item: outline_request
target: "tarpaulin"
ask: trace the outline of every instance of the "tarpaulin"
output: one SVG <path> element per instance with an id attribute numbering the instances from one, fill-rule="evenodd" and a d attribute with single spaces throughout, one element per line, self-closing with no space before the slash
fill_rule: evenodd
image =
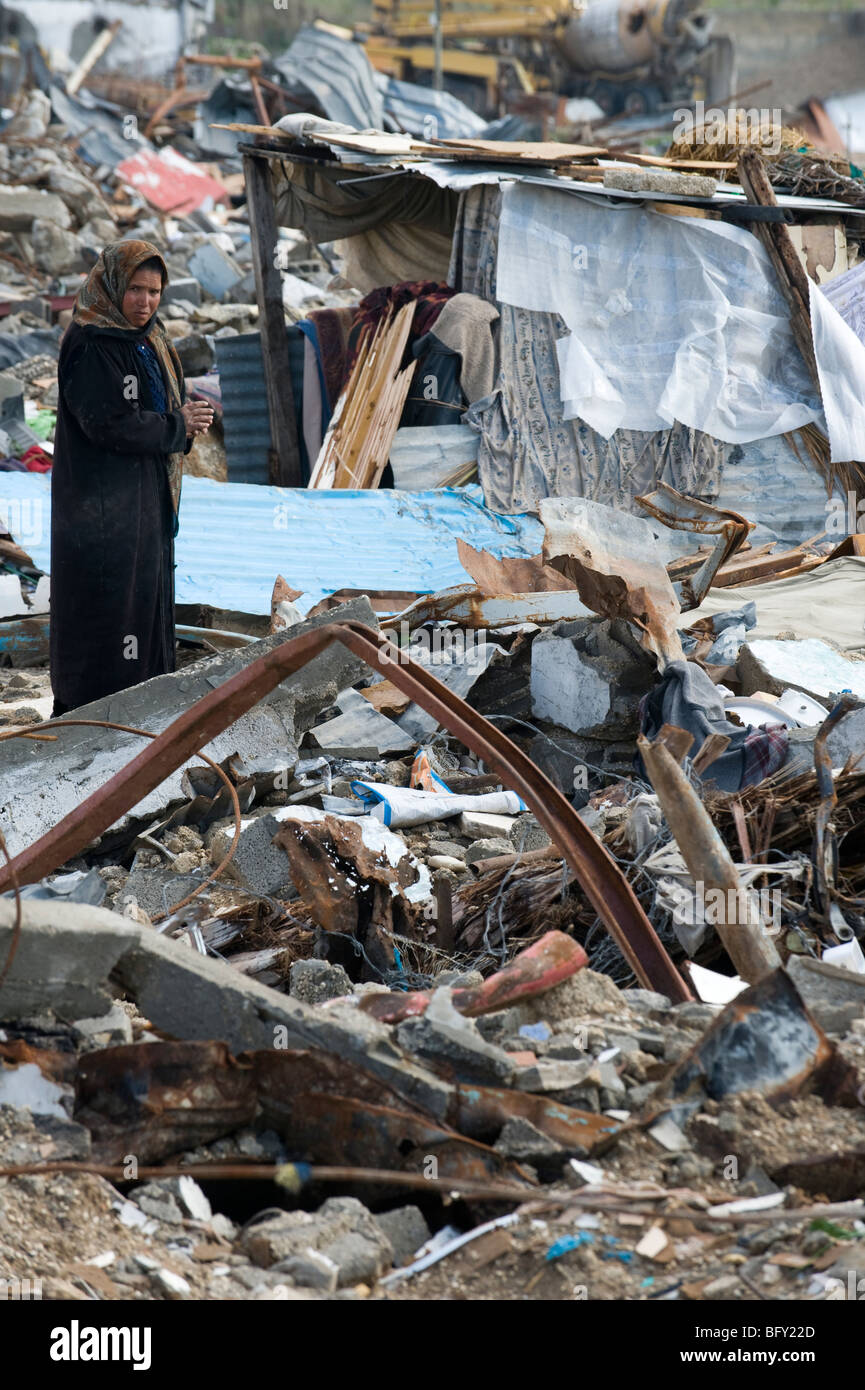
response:
<path id="1" fill-rule="evenodd" d="M 330 170 L 283 161 L 273 172 L 275 208 L 278 224 L 302 230 L 314 244 L 337 241 L 346 261 L 345 277 L 364 292 L 393 283 L 430 278 L 446 280 L 459 195 L 424 179 L 397 174 L 381 177 L 347 176 L 344 170 Z M 287 121 L 282 121 L 279 128 L 292 129 Z"/>
<path id="2" fill-rule="evenodd" d="M 723 222 L 663 215 L 638 205 L 617 206 L 538 185 L 516 184 L 504 188 L 496 284 L 499 300 L 521 308 L 560 314 L 569 332 L 557 342 L 564 417 L 581 419 L 607 439 L 616 429 L 660 430 L 678 421 L 728 443 L 741 444 L 792 430 L 820 417 L 820 403 L 791 333 L 788 310 L 766 253 L 753 234 Z"/>
<path id="3" fill-rule="evenodd" d="M 865 459 L 865 407 L 863 403 L 863 384 L 865 380 L 865 344 L 828 297 L 811 281 L 810 288 L 810 303 L 813 341 L 831 448 L 831 462 L 842 462 Z"/>

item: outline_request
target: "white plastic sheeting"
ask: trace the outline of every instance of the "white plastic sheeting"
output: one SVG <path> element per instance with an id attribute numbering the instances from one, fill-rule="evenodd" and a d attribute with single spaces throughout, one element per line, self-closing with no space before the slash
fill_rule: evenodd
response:
<path id="1" fill-rule="evenodd" d="M 863 384 L 865 380 L 865 345 L 828 297 L 812 282 L 810 286 L 810 303 L 813 340 L 831 448 L 831 462 L 842 462 L 865 459 L 865 407 L 863 403 Z"/>
<path id="2" fill-rule="evenodd" d="M 497 272 L 498 298 L 523 309 L 559 313 L 570 333 L 557 344 L 565 418 L 580 418 L 608 439 L 616 429 L 656 430 L 668 428 L 676 420 L 735 445 L 779 435 L 821 418 L 820 404 L 790 330 L 789 314 L 766 253 L 751 232 L 721 222 L 665 216 L 642 207 L 617 207 L 555 189 L 519 184 L 504 188 Z M 844 375 L 850 370 L 849 329 L 828 301 L 821 301 L 818 357 L 834 458 L 847 459 L 865 456 L 865 411 L 860 401 L 853 409 Z"/>

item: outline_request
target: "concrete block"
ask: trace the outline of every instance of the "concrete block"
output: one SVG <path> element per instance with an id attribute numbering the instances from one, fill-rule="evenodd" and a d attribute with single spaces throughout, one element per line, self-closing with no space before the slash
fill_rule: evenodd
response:
<path id="1" fill-rule="evenodd" d="M 788 962 L 787 971 L 808 1008 L 812 1009 L 817 1006 L 830 1007 L 843 1007 L 849 1004 L 857 1006 L 861 1016 L 865 1016 L 865 976 L 809 957 L 792 955 Z"/>
<path id="2" fill-rule="evenodd" d="M 858 759 L 865 757 L 865 707 L 850 711 L 829 734 L 826 741 L 833 767 L 841 768 L 849 758 Z"/>
<path id="3" fill-rule="evenodd" d="M 170 282 L 163 292 L 160 303 L 161 308 L 174 304 L 181 300 L 196 306 L 201 303 L 201 288 L 198 280 L 192 277 L 176 278 Z"/>
<path id="4" fill-rule="evenodd" d="M 408 1051 L 430 1062 L 440 1064 L 454 1081 L 498 1086 L 511 1084 L 515 1071 L 514 1063 L 506 1052 L 483 1039 L 473 1021 L 458 1013 L 451 1002 L 450 989 L 442 988 L 435 991 L 428 1009 L 422 1017 L 406 1020 L 396 1030 L 399 1043 Z"/>
<path id="5" fill-rule="evenodd" d="M 640 647 L 627 624 L 619 621 L 580 620 L 572 623 L 562 623 L 537 636 L 532 646 L 531 681 L 532 709 L 535 717 L 548 720 L 575 733 L 611 741 L 631 737 L 637 732 L 639 699 L 656 683 L 657 675 L 652 661 Z"/>
<path id="6" fill-rule="evenodd" d="M 512 852 L 512 846 L 510 840 L 502 837 L 476 839 L 465 852 L 465 865 L 469 867 L 486 859 L 497 858 Z"/>
<path id="7" fill-rule="evenodd" d="M 5 421 L 24 420 L 24 384 L 8 373 L 0 373 L 0 420 Z"/>
<path id="8" fill-rule="evenodd" d="M 174 873 L 167 867 L 143 867 L 136 858 L 120 895 L 119 907 L 130 898 L 134 898 L 136 903 L 151 919 L 158 914 L 171 911 L 176 903 L 200 886 L 202 876 Z"/>
<path id="9" fill-rule="evenodd" d="M 595 1067 L 594 1059 L 588 1058 L 580 1061 L 540 1060 L 531 1065 L 519 1068 L 513 1083 L 517 1089 L 543 1094 L 566 1092 L 584 1084 Z"/>
<path id="10" fill-rule="evenodd" d="M 461 813 L 457 820 L 458 832 L 468 838 L 477 839 L 498 837 L 509 838 L 516 817 L 480 812 L 469 811 Z"/>
<path id="11" fill-rule="evenodd" d="M 417 1206 L 407 1205 L 390 1211 L 377 1214 L 374 1219 L 390 1243 L 394 1253 L 394 1265 L 401 1265 L 410 1261 L 418 1249 L 429 1240 L 431 1233 L 425 1218 Z"/>
<path id="12" fill-rule="evenodd" d="M 552 843 L 551 838 L 532 814 L 527 812 L 517 816 L 514 820 L 509 833 L 512 846 L 518 852 L 525 853 L 530 851 L 549 847 Z"/>
<path id="13" fill-rule="evenodd" d="M 504 1157 L 520 1163 L 535 1163 L 563 1158 L 566 1150 L 538 1129 L 528 1120 L 522 1117 L 509 1118 L 502 1129 L 494 1146 L 495 1151 Z"/>
<path id="14" fill-rule="evenodd" d="M 641 168 L 633 166 L 604 169 L 604 187 L 634 192 L 657 192 L 675 194 L 682 197 L 713 198 L 718 182 L 714 177 L 659 168 Z"/>
<path id="15" fill-rule="evenodd" d="M 205 374 L 213 367 L 215 360 L 215 352 L 211 341 L 207 336 L 199 333 L 192 333 L 174 340 L 174 346 L 178 353 L 185 376 L 195 376 Z"/>
<path id="16" fill-rule="evenodd" d="M 208 240 L 198 247 L 189 259 L 188 266 L 190 274 L 196 278 L 203 289 L 214 299 L 221 301 L 227 292 L 243 278 L 243 272 L 232 257 L 213 241 Z"/>
<path id="17" fill-rule="evenodd" d="M 342 966 L 317 959 L 296 960 L 290 968 L 290 996 L 299 999 L 305 1003 L 315 1005 L 332 999 L 350 995 L 353 989 L 352 982 Z"/>
<path id="18" fill-rule="evenodd" d="M 304 1258 L 311 1249 L 337 1266 L 337 1284 L 341 1286 L 378 1278 L 393 1264 L 393 1249 L 386 1235 L 370 1212 L 356 1198 L 342 1197 L 327 1200 L 316 1214 L 301 1211 L 289 1212 L 251 1226 L 240 1238 L 240 1247 L 257 1266 L 264 1268 L 279 1266 L 280 1272 L 286 1272 L 286 1262 L 299 1257 Z"/>
<path id="19" fill-rule="evenodd" d="M 56 194 L 23 186 L 0 185 L 0 231 L 19 232 L 29 232 L 35 219 L 42 219 L 54 223 L 58 228 L 67 229 L 71 227 L 72 221 L 69 211 L 62 199 Z"/>
<path id="20" fill-rule="evenodd" d="M 283 821 L 270 811 L 261 815 L 244 819 L 236 850 L 224 873 L 225 878 L 239 883 L 251 892 L 279 898 L 296 897 L 296 891 L 291 877 L 288 857 L 283 850 L 273 844 L 273 839 L 280 829 Z M 233 836 L 233 825 L 222 834 L 215 836 L 211 844 L 211 861 L 216 864 L 220 862 Z"/>
<path id="21" fill-rule="evenodd" d="M 339 1266 L 332 1259 L 312 1249 L 307 1249 L 304 1253 L 281 1260 L 273 1267 L 276 1273 L 287 1276 L 296 1286 L 316 1289 L 328 1293 L 334 1292 L 338 1286 Z"/>
<path id="22" fill-rule="evenodd" d="M 143 740 L 133 735 L 92 728 L 68 727 L 58 730 L 55 743 L 40 746 L 40 756 L 34 757 L 33 746 L 20 739 L 0 744 L 0 769 L 4 790 L 0 824 L 12 856 L 35 841 L 138 754 Z M 298 760 L 298 740 L 320 711 L 333 703 L 338 692 L 367 672 L 366 665 L 336 642 L 286 680 L 203 749 L 217 762 L 239 754 L 251 776 L 291 770 Z M 365 596 L 248 646 L 209 657 L 81 708 L 74 713 L 86 719 L 107 720 L 156 731 L 164 729 L 195 701 L 286 640 L 334 621 L 352 619 L 377 627 L 377 618 Z M 151 822 L 171 807 L 188 799 L 182 782 L 185 768 L 201 763 L 194 755 L 118 821 L 114 829 Z"/>

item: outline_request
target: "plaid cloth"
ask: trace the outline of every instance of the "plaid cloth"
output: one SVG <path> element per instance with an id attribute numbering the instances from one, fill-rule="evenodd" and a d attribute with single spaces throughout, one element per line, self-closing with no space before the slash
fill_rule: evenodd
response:
<path id="1" fill-rule="evenodd" d="M 745 761 L 741 787 L 746 787 L 759 783 L 780 768 L 786 760 L 789 743 L 789 732 L 785 725 L 760 726 L 751 730 L 746 737 L 744 745 Z"/>

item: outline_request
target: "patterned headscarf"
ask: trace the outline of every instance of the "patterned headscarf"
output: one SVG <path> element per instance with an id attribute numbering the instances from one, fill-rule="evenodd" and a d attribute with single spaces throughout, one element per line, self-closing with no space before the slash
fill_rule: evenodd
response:
<path id="1" fill-rule="evenodd" d="M 168 272 L 163 258 L 157 247 L 147 241 L 127 240 L 112 243 L 105 247 L 77 295 L 72 319 L 85 328 L 91 328 L 136 339 L 146 339 L 156 354 L 165 383 L 169 410 L 177 410 L 182 405 L 182 364 L 156 313 L 143 327 L 135 327 L 122 314 L 122 303 L 130 281 L 136 270 L 146 261 L 154 258 L 160 263 L 163 289 L 168 282 Z M 168 456 L 168 479 L 175 516 L 179 508 L 183 455 L 176 453 Z"/>

